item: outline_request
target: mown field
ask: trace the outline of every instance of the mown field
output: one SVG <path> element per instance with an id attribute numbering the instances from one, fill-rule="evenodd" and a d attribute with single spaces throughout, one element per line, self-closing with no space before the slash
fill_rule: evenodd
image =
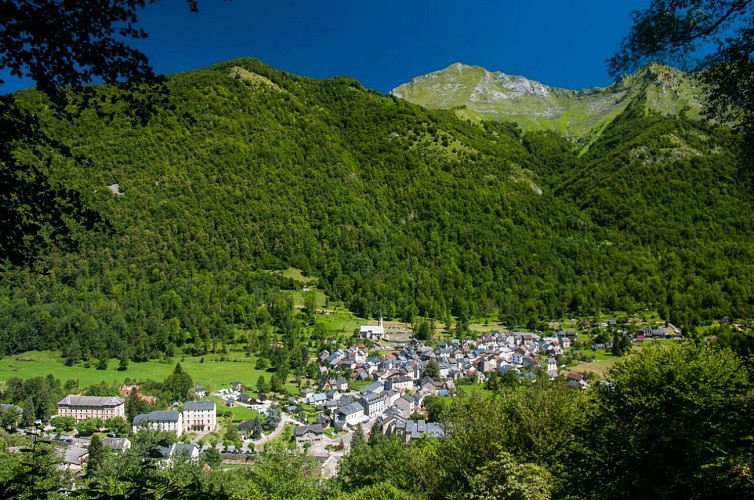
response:
<path id="1" fill-rule="evenodd" d="M 189 356 L 175 357 L 169 362 L 154 360 L 140 363 L 130 362 L 127 371 L 117 371 L 118 360 L 110 360 L 107 371 L 95 369 L 96 359 L 88 369 L 81 363 L 67 367 L 59 353 L 50 351 L 31 351 L 25 353 L 11 356 L 0 359 L 0 386 L 11 377 L 18 377 L 24 379 L 51 374 L 63 382 L 71 379 L 79 381 L 79 386 L 84 387 L 102 382 L 113 384 L 121 384 L 127 378 L 133 381 L 152 380 L 161 381 L 171 374 L 176 364 L 180 362 L 182 367 L 192 378 L 195 384 L 203 385 L 212 391 L 228 386 L 237 379 L 253 390 L 260 375 L 264 375 L 268 381 L 271 374 L 264 371 L 255 369 L 256 356 L 245 357 L 243 354 L 233 353 L 223 355 L 215 354 L 193 357 Z M 286 385 L 291 391 L 295 388 L 290 383 Z M 220 361 L 221 355 L 226 360 Z"/>

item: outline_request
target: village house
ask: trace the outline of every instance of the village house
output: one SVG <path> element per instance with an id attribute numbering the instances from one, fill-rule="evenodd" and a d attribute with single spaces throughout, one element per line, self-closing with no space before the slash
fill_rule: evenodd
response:
<path id="1" fill-rule="evenodd" d="M 323 404 L 328 400 L 327 393 L 321 392 L 319 393 L 315 393 L 311 394 L 307 397 L 305 401 L 310 404 L 316 405 L 319 404 Z"/>
<path id="2" fill-rule="evenodd" d="M 323 428 L 321 424 L 313 424 L 311 425 L 303 425 L 295 427 L 294 432 L 294 438 L 297 444 L 302 444 L 308 442 L 318 442 L 322 440 L 323 434 Z"/>
<path id="3" fill-rule="evenodd" d="M 119 393 L 120 393 L 122 397 L 126 398 L 127 397 L 131 394 L 136 392 L 140 389 L 140 385 L 132 385 L 124 384 L 119 387 Z"/>
<path id="4" fill-rule="evenodd" d="M 326 395 L 327 400 L 336 400 L 340 399 L 341 395 L 339 391 L 335 390 L 329 390 L 325 393 Z"/>
<path id="5" fill-rule="evenodd" d="M 648 327 L 640 329 L 638 333 L 641 335 L 644 335 L 645 338 L 662 339 L 666 338 L 666 330 L 662 327 L 658 327 L 650 328 Z"/>
<path id="6" fill-rule="evenodd" d="M 343 391 L 348 391 L 348 381 L 343 377 L 339 377 L 337 378 L 325 378 L 320 381 L 319 388 L 322 391 L 334 390 Z"/>
<path id="7" fill-rule="evenodd" d="M 587 384 L 586 380 L 584 379 L 583 375 L 574 372 L 570 372 L 566 377 L 566 381 L 569 387 L 576 388 L 586 388 Z"/>
<path id="8" fill-rule="evenodd" d="M 357 364 L 355 360 L 352 358 L 343 358 L 338 361 L 335 366 L 336 367 L 340 369 L 346 369 L 353 370 L 357 368 Z"/>
<path id="9" fill-rule="evenodd" d="M 573 342 L 577 338 L 577 333 L 573 331 L 568 331 L 560 330 L 556 332 L 556 335 L 561 344 L 561 347 L 564 349 L 570 348 Z"/>
<path id="10" fill-rule="evenodd" d="M 189 458 L 193 460 L 198 458 L 200 453 L 198 448 L 196 445 L 187 443 L 174 443 L 169 446 L 158 446 L 158 451 L 166 458 L 171 458 L 181 454 L 185 454 Z"/>
<path id="11" fill-rule="evenodd" d="M 70 446 L 58 450 L 57 453 L 61 458 L 63 469 L 75 472 L 80 472 L 89 457 L 89 453 L 88 449 L 76 446 Z"/>
<path id="12" fill-rule="evenodd" d="M 264 403 L 259 399 L 253 397 L 245 393 L 238 394 L 237 402 L 242 403 L 248 407 L 257 411 L 263 408 Z"/>
<path id="13" fill-rule="evenodd" d="M 237 432 L 241 435 L 243 439 L 251 439 L 252 435 L 254 431 L 254 420 L 244 420 L 236 426 Z"/>
<path id="14" fill-rule="evenodd" d="M 23 414 L 23 409 L 15 405 L 10 404 L 0 403 L 0 415 L 7 413 L 12 413 L 15 418 L 10 418 L 10 422 L 16 422 L 16 424 Z M 10 426 L 12 427 L 14 424 L 11 423 Z"/>
<path id="15" fill-rule="evenodd" d="M 107 447 L 116 452 L 122 452 L 127 450 L 131 448 L 131 441 L 127 438 L 108 437 L 104 437 L 102 440 L 102 444 Z"/>
<path id="16" fill-rule="evenodd" d="M 398 390 L 413 389 L 414 385 L 414 379 L 407 375 L 402 375 L 399 374 L 389 377 L 385 384 L 385 389 L 392 390 Z"/>
<path id="17" fill-rule="evenodd" d="M 492 356 L 487 356 L 479 359 L 477 363 L 477 369 L 483 372 L 491 372 L 496 370 L 498 366 L 497 360 Z"/>
<path id="18" fill-rule="evenodd" d="M 561 346 L 560 340 L 556 337 L 548 337 L 544 338 L 540 344 L 540 350 L 545 352 L 549 355 L 559 355 L 563 353 Z"/>
<path id="19" fill-rule="evenodd" d="M 440 438 L 445 436 L 445 433 L 442 427 L 439 423 L 429 422 L 429 423 L 422 420 L 417 421 L 408 419 L 406 420 L 396 422 L 394 429 L 394 435 L 406 442 L 423 437 L 427 437 Z"/>
<path id="20" fill-rule="evenodd" d="M 424 377 L 420 382 L 420 392 L 423 392 L 429 395 L 436 395 L 438 390 L 443 387 L 443 383 L 437 383 L 430 377 Z"/>
<path id="21" fill-rule="evenodd" d="M 237 398 L 237 402 L 247 404 L 254 401 L 255 399 L 254 397 L 248 394 L 244 393 L 240 393 Z"/>
<path id="22" fill-rule="evenodd" d="M 364 406 L 357 402 L 356 403 L 352 403 L 344 407 L 340 407 L 335 411 L 333 425 L 337 428 L 341 428 L 347 425 L 351 426 L 356 424 L 363 420 L 364 416 Z"/>
<path id="23" fill-rule="evenodd" d="M 523 347 L 524 346 L 519 346 L 514 350 L 512 354 L 511 363 L 515 365 L 523 365 L 525 357 L 531 355 L 527 348 Z"/>
<path id="24" fill-rule="evenodd" d="M 364 363 L 367 359 L 367 355 L 366 351 L 361 348 L 357 347 L 355 348 L 350 348 L 346 350 L 346 357 L 353 359 L 357 363 Z"/>
<path id="25" fill-rule="evenodd" d="M 523 364 L 522 362 L 523 367 L 527 368 L 531 368 L 539 366 L 538 365 L 538 359 L 534 356 L 525 356 L 523 359 Z"/>
<path id="26" fill-rule="evenodd" d="M 395 401 L 394 406 L 402 410 L 405 415 L 410 415 L 414 412 L 415 406 L 415 401 L 414 397 L 407 394 L 404 394 L 399 398 Z"/>
<path id="27" fill-rule="evenodd" d="M 119 417 L 125 417 L 125 401 L 119 397 L 108 397 L 69 395 L 57 403 L 58 415 L 62 417 L 69 416 L 75 418 L 76 422 L 89 418 L 98 418 L 104 421 L 110 418 Z"/>

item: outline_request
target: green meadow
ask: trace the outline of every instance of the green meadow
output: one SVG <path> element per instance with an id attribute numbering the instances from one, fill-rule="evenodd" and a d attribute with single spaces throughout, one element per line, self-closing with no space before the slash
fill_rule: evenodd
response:
<path id="1" fill-rule="evenodd" d="M 113 384 L 121 384 L 127 378 L 133 381 L 153 380 L 161 381 L 171 374 L 176 364 L 180 362 L 182 367 L 192 378 L 195 384 L 203 385 L 212 391 L 229 386 L 231 382 L 238 380 L 253 391 L 260 375 L 264 375 L 268 381 L 271 374 L 254 368 L 256 364 L 256 356 L 246 357 L 241 353 L 219 354 L 211 354 L 203 356 L 177 356 L 170 361 L 130 362 L 126 371 L 117 371 L 118 360 L 110 360 L 107 371 L 95 369 L 96 360 L 93 360 L 89 369 L 81 363 L 67 367 L 59 353 L 50 351 L 32 351 L 21 354 L 10 356 L 0 359 L 0 386 L 4 384 L 9 378 L 16 377 L 23 379 L 51 374 L 63 382 L 71 379 L 79 381 L 79 386 L 84 387 L 102 382 Z M 289 389 L 294 390 L 293 384 L 286 384 Z M 225 360 L 220 361 L 221 355 Z"/>

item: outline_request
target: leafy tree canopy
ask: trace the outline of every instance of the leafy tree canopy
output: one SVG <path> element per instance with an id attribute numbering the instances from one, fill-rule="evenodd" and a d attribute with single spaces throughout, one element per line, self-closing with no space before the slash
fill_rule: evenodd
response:
<path id="1" fill-rule="evenodd" d="M 707 88 L 708 93 L 707 110 L 710 116 L 734 123 L 744 135 L 745 149 L 750 152 L 754 146 L 754 26 L 754 1 L 746 0 L 653 0 L 648 9 L 633 12 L 633 26 L 622 44 L 620 51 L 607 61 L 612 74 L 620 74 L 629 71 L 649 62 L 662 61 L 699 71 L 698 75 Z"/>
<path id="2" fill-rule="evenodd" d="M 754 485 L 748 472 L 752 460 L 751 431 L 754 426 L 751 385 L 747 371 L 731 351 L 685 343 L 665 343 L 648 347 L 618 363 L 607 373 L 607 382 L 596 391 L 596 411 L 591 412 L 583 428 L 577 434 L 582 442 L 588 469 L 598 474 L 599 478 L 589 477 L 588 482 L 599 482 L 608 496 L 635 498 L 657 495 L 664 498 L 719 497 L 749 497 L 754 491 Z"/>
<path id="3" fill-rule="evenodd" d="M 3 2 L 0 9 L 0 70 L 16 77 L 30 78 L 49 99 L 56 114 L 70 119 L 93 107 L 103 115 L 106 107 L 125 102 L 125 110 L 135 121 L 146 122 L 161 108 L 168 104 L 168 94 L 163 78 L 156 76 L 143 53 L 130 45 L 130 41 L 146 38 L 147 34 L 137 27 L 139 10 L 159 0 L 97 0 L 84 2 L 11 0 Z M 76 193 L 50 181 L 47 169 L 55 154 L 75 157 L 65 143 L 41 130 L 38 116 L 18 106 L 15 94 L 0 95 L 0 185 L 0 223 L 5 229 L 0 237 L 0 257 L 18 263 L 32 260 L 39 251 L 50 246 L 67 246 L 76 243 L 70 232 L 75 222 L 89 230 L 101 223 L 100 215 L 87 207 L 85 201 Z M 18 158 L 13 153 L 13 145 L 18 142 L 36 146 L 37 151 L 33 158 Z M 101 87 L 90 85 L 98 81 L 117 86 L 118 92 L 103 92 Z M 193 11 L 197 9 L 197 0 L 186 0 Z M 78 162 L 89 163 L 85 156 L 77 156 Z M 5 82 L 0 79 L 0 91 Z"/>

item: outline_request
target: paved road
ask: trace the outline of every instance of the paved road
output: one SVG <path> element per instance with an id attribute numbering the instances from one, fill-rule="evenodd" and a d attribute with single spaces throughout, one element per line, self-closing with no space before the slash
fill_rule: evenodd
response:
<path id="1" fill-rule="evenodd" d="M 295 425 L 297 422 L 286 414 L 282 414 L 280 421 L 277 427 L 269 434 L 265 435 L 261 438 L 257 440 L 249 442 L 249 445 L 253 444 L 256 451 L 261 451 L 266 443 L 278 437 L 282 432 L 286 423 L 291 423 Z"/>

